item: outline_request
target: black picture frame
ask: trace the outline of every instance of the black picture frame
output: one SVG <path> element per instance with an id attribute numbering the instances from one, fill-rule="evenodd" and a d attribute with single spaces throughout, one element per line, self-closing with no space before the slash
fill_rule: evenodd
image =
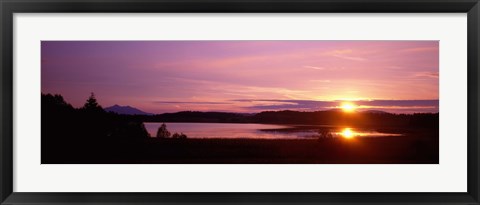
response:
<path id="1" fill-rule="evenodd" d="M 338 0 L 334 1 L 330 0 L 87 0 L 83 1 L 75 0 L 0 0 L 1 18 L 1 53 L 0 57 L 1 65 L 1 91 L 0 160 L 1 165 L 0 182 L 0 204 L 131 204 L 144 203 L 177 204 L 302 204 L 333 203 L 337 204 L 372 203 L 445 204 L 480 204 L 479 195 L 479 138 L 478 119 L 480 114 L 479 109 L 479 58 L 480 37 L 479 33 L 480 7 L 479 0 Z M 379 13 L 411 13 L 415 12 L 438 13 L 467 13 L 468 25 L 468 188 L 466 193 L 19 193 L 13 192 L 13 97 L 13 13 L 32 13 L 34 12 L 47 13 L 65 13 L 74 12 L 78 13 L 147 12 L 162 12 L 175 13 L 198 12 L 231 12 L 248 13 L 252 12 L 287 13 L 323 12 L 336 13 L 351 12 L 360 13 L 366 12 Z"/>

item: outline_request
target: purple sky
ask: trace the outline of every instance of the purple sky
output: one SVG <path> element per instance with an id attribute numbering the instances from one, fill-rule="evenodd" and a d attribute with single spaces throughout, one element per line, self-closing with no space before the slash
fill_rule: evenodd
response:
<path id="1" fill-rule="evenodd" d="M 43 41 L 41 45 L 41 67 L 42 93 L 62 94 L 65 99 L 75 107 L 81 107 L 92 91 L 104 108 L 115 104 L 132 106 L 147 112 L 155 113 L 174 112 L 187 110 L 204 111 L 255 112 L 267 110 L 303 110 L 307 111 L 332 109 L 347 101 L 354 103 L 360 109 L 380 110 L 399 113 L 426 112 L 438 112 L 439 82 L 439 50 L 438 41 Z"/>

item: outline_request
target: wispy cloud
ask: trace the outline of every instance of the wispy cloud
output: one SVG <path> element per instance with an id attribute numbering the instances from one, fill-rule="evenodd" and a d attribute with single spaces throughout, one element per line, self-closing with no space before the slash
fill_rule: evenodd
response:
<path id="1" fill-rule="evenodd" d="M 414 77 L 432 78 L 438 79 L 439 77 L 439 72 L 418 72 L 414 74 Z"/>
<path id="2" fill-rule="evenodd" d="M 359 61 L 364 61 L 368 60 L 366 58 L 358 57 L 349 56 L 339 55 L 334 55 L 332 56 L 348 60 Z"/>
<path id="3" fill-rule="evenodd" d="M 367 59 L 363 57 L 356 56 L 354 55 L 354 51 L 350 49 L 344 49 L 342 50 L 336 50 L 325 52 L 322 54 L 329 56 L 335 57 L 348 60 L 357 61 L 366 61 Z"/>
<path id="4" fill-rule="evenodd" d="M 233 103 L 223 102 L 195 102 L 179 101 L 154 101 L 154 103 L 163 104 L 200 104 L 205 105 L 212 104 L 210 105 L 227 104 L 231 104 Z"/>
<path id="5" fill-rule="evenodd" d="M 438 50 L 438 47 L 436 46 L 434 47 L 421 47 L 409 48 L 401 50 L 401 52 L 411 52 L 415 53 L 422 52 L 429 52 Z"/>
<path id="6" fill-rule="evenodd" d="M 353 50 L 351 49 L 343 49 L 339 50 L 334 50 L 329 52 L 335 55 L 342 55 L 349 54 L 353 53 Z"/>
<path id="7" fill-rule="evenodd" d="M 304 68 L 308 68 L 318 70 L 322 70 L 327 69 L 325 67 L 313 66 L 304 66 Z"/>

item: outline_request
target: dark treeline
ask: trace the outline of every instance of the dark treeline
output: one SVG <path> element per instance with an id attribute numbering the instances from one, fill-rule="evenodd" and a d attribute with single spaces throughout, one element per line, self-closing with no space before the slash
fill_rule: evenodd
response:
<path id="1" fill-rule="evenodd" d="M 121 139 L 136 138 L 145 138 L 149 136 L 142 122 L 130 117 L 109 112 L 105 112 L 101 106 L 97 103 L 93 93 L 87 100 L 84 106 L 80 108 L 74 108 L 64 100 L 61 95 L 42 94 L 42 129 L 44 135 L 59 136 L 68 133 L 69 136 L 74 137 L 78 136 L 84 138 L 90 136 L 95 139 L 99 139 L 98 136 L 102 136 L 102 139 L 114 138 L 115 139 Z"/>
<path id="2" fill-rule="evenodd" d="M 439 114 L 424 113 L 410 114 L 396 114 L 381 112 L 368 112 L 346 113 L 340 110 L 319 111 L 311 112 L 287 111 L 267 111 L 255 114 L 221 113 L 223 112 L 205 112 L 187 111 L 175 113 L 169 113 L 147 116 L 131 116 L 139 121 L 150 122 L 200 122 L 223 123 L 260 123 L 283 124 L 297 124 L 320 125 L 358 126 L 379 127 L 397 127 L 426 128 L 434 128 L 438 127 L 439 121 Z"/>
<path id="3" fill-rule="evenodd" d="M 61 95 L 42 94 L 41 99 L 41 123 L 42 163 L 49 163 L 48 159 L 57 159 L 62 157 L 71 158 L 90 158 L 99 153 L 106 155 L 117 152 L 129 144 L 138 143 L 150 137 L 142 122 L 127 116 L 110 113 L 105 112 L 102 107 L 98 104 L 93 94 L 88 99 L 83 107 L 79 108 L 75 108 L 65 101 Z M 102 155 L 97 158 L 101 159 Z"/>
<path id="4" fill-rule="evenodd" d="M 332 110 L 328 111 L 304 112 L 289 111 L 269 112 L 263 112 L 254 116 L 254 121 L 257 122 L 280 123 L 295 124 L 305 124 L 355 126 L 360 127 L 366 126 L 369 127 L 401 127 L 422 128 L 420 127 L 431 128 L 438 127 L 439 121 L 439 115 L 437 114 L 424 113 L 410 114 L 396 114 L 380 112 L 365 112 L 349 113 L 338 110 Z"/>

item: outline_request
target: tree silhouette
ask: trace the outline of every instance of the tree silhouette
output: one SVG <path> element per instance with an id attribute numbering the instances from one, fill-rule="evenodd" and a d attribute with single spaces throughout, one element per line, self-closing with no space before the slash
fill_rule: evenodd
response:
<path id="1" fill-rule="evenodd" d="M 187 137 L 184 133 L 180 133 L 180 134 L 176 132 L 172 135 L 172 138 L 177 139 L 186 139 Z"/>
<path id="2" fill-rule="evenodd" d="M 171 133 L 167 130 L 165 123 L 162 123 L 162 124 L 157 131 L 157 133 L 156 137 L 159 138 L 166 138 L 170 137 Z"/>
<path id="3" fill-rule="evenodd" d="M 49 112 L 56 112 L 54 111 L 61 112 L 66 112 L 66 110 L 69 110 L 70 111 L 74 109 L 70 104 L 66 102 L 62 96 L 57 94 L 54 95 L 50 94 L 43 94 L 43 92 L 41 96 L 42 98 L 42 109 L 46 109 Z"/>
<path id="4" fill-rule="evenodd" d="M 172 136 L 172 138 L 176 139 L 179 138 L 180 138 L 180 134 L 179 134 L 175 132 Z"/>
<path id="5" fill-rule="evenodd" d="M 90 96 L 87 100 L 83 107 L 83 109 L 88 110 L 86 111 L 91 111 L 96 112 L 103 111 L 103 109 L 98 103 L 93 92 L 92 92 Z"/>
<path id="6" fill-rule="evenodd" d="M 181 139 L 186 139 L 187 137 L 187 135 L 183 133 L 181 133 L 179 137 Z"/>

